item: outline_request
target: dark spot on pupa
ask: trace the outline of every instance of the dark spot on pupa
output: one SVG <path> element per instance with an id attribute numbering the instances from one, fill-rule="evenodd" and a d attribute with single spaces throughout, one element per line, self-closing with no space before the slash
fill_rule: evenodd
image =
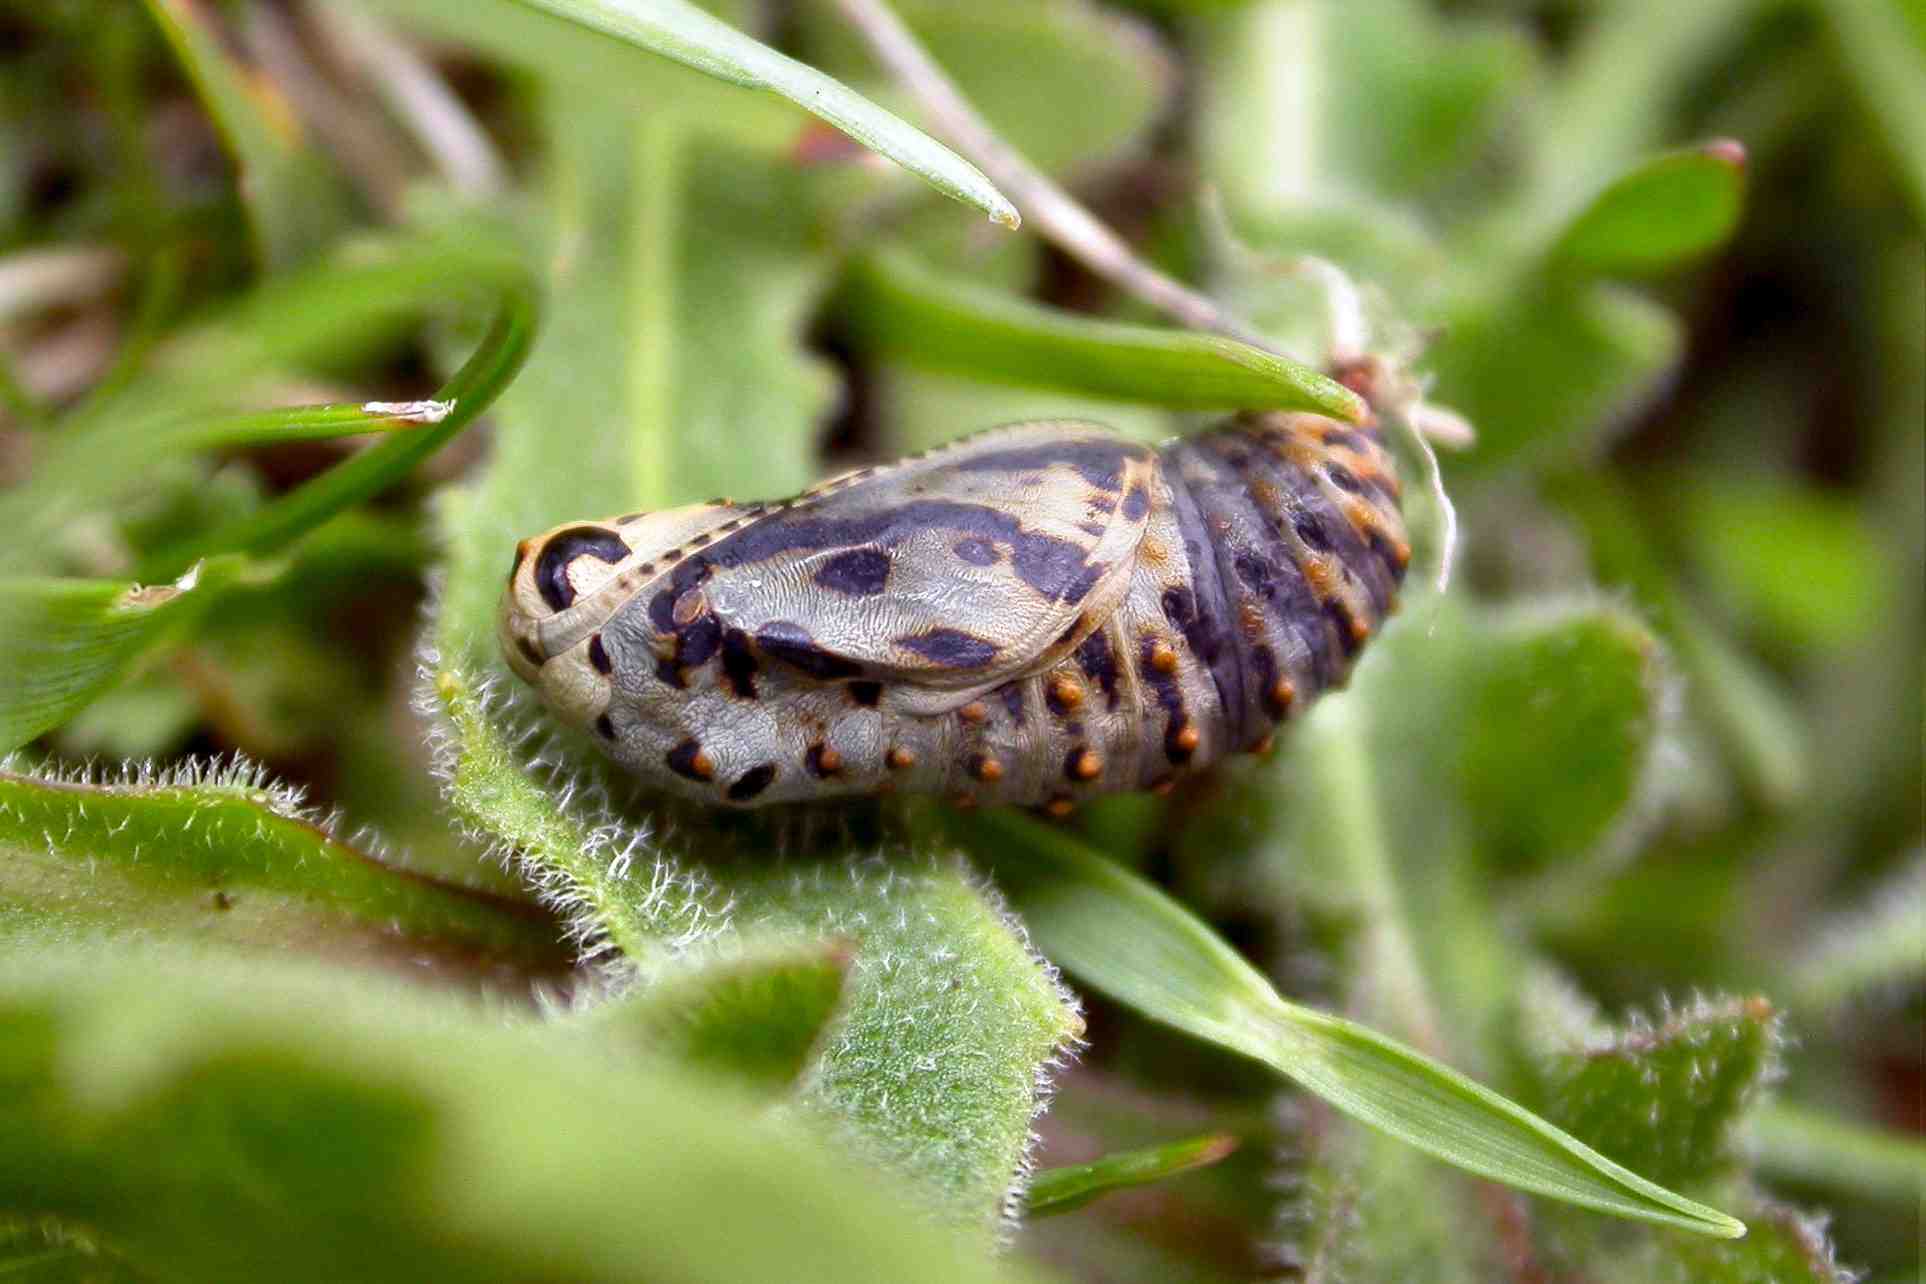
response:
<path id="1" fill-rule="evenodd" d="M 540 668 L 545 662 L 546 658 L 528 637 L 517 637 L 517 645 L 522 654 L 534 665 Z"/>
<path id="2" fill-rule="evenodd" d="M 1150 503 L 1147 489 L 1142 482 L 1137 482 L 1128 492 L 1123 503 L 1123 514 L 1131 523 L 1143 520 L 1149 511 Z"/>
<path id="3" fill-rule="evenodd" d="M 1118 669 L 1106 632 L 1100 628 L 1086 637 L 1076 652 L 1078 663 L 1085 675 L 1098 683 L 1105 695 L 1109 706 L 1114 708 L 1118 700 L 1117 683 Z"/>
<path id="4" fill-rule="evenodd" d="M 952 547 L 952 551 L 961 559 L 977 566 L 988 566 L 996 564 L 1001 558 L 995 543 L 986 539 L 970 537 L 958 541 Z"/>
<path id="5" fill-rule="evenodd" d="M 1094 538 L 1100 538 L 1106 533 L 1106 527 L 1093 521 L 1078 523 L 1078 529 Z"/>
<path id="6" fill-rule="evenodd" d="M 1060 600 L 1070 603 L 1080 603 L 1102 578 L 1108 569 L 1107 564 L 1088 564 L 1063 592 Z"/>
<path id="7" fill-rule="evenodd" d="M 875 681 L 854 681 L 849 684 L 847 689 L 852 700 L 857 704 L 864 707 L 874 707 L 879 703 L 882 691 L 882 684 Z"/>
<path id="8" fill-rule="evenodd" d="M 964 631 L 946 628 L 934 628 L 922 633 L 898 636 L 893 641 L 897 645 L 914 652 L 943 667 L 961 669 L 975 669 L 987 666 L 997 657 L 1000 648 L 987 640 Z"/>
<path id="9" fill-rule="evenodd" d="M 1320 552 L 1329 552 L 1332 548 L 1331 539 L 1316 519 L 1308 514 L 1300 514 L 1293 519 L 1293 529 L 1304 543 L 1313 550 Z"/>
<path id="10" fill-rule="evenodd" d="M 612 670 L 612 664 L 599 633 L 591 636 L 587 649 L 587 653 L 590 663 L 599 672 L 607 676 Z"/>
<path id="11" fill-rule="evenodd" d="M 758 664 L 749 643 L 748 635 L 738 629 L 729 629 L 723 635 L 721 644 L 722 670 L 736 697 L 755 700 L 758 694 L 754 679 L 758 669 Z"/>
<path id="12" fill-rule="evenodd" d="M 583 526 L 562 530 L 548 540 L 538 558 L 535 578 L 540 595 L 553 611 L 562 611 L 574 602 L 576 593 L 566 574 L 568 565 L 578 557 L 586 555 L 611 564 L 619 562 L 631 555 L 630 547 L 612 532 L 600 527 Z"/>
<path id="13" fill-rule="evenodd" d="M 679 666 L 697 667 L 708 662 L 719 649 L 723 630 L 719 621 L 712 614 L 704 614 L 678 631 L 676 659 Z"/>
<path id="14" fill-rule="evenodd" d="M 772 621 L 758 629 L 756 643 L 767 655 L 822 680 L 834 680 L 859 676 L 862 670 L 859 664 L 819 646 L 802 626 L 788 621 Z"/>
<path id="15" fill-rule="evenodd" d="M 1355 658 L 1364 643 L 1353 630 L 1354 617 L 1349 606 L 1342 598 L 1334 597 L 1323 602 L 1324 612 L 1331 623 L 1333 631 L 1337 637 L 1340 649 L 1347 660 Z"/>
<path id="16" fill-rule="evenodd" d="M 608 714 L 604 713 L 598 716 L 594 724 L 597 732 L 607 739 L 614 740 L 616 735 L 612 722 Z"/>
<path id="17" fill-rule="evenodd" d="M 827 748 L 824 743 L 818 742 L 809 746 L 805 755 L 805 763 L 810 773 L 819 778 L 827 778 L 840 770 L 840 761 L 832 758 L 836 765 L 832 766 L 825 766 L 825 755 Z"/>
<path id="18" fill-rule="evenodd" d="M 1012 682 L 998 689 L 997 694 L 1010 717 L 1018 722 L 1022 719 L 1024 708 L 1024 696 L 1021 684 L 1017 682 Z"/>
<path id="19" fill-rule="evenodd" d="M 747 771 L 730 785 L 727 790 L 728 799 L 735 802 L 743 802 L 754 798 L 766 789 L 776 776 L 777 768 L 775 763 L 763 763 Z"/>
<path id="20" fill-rule="evenodd" d="M 1283 719 L 1290 711 L 1289 704 L 1282 699 L 1278 681 L 1278 669 L 1274 652 L 1269 645 L 1259 644 L 1252 649 L 1251 655 L 1252 667 L 1266 712 L 1274 719 Z"/>
<path id="21" fill-rule="evenodd" d="M 1330 463 L 1325 466 L 1325 474 L 1335 486 L 1349 493 L 1358 494 L 1363 492 L 1363 486 L 1359 479 L 1347 468 L 1340 464 Z"/>
<path id="22" fill-rule="evenodd" d="M 1327 431 L 1324 438 L 1325 446 L 1346 448 L 1358 454 L 1366 454 L 1371 447 L 1366 437 L 1349 430 L 1338 429 Z"/>
<path id="23" fill-rule="evenodd" d="M 815 582 L 822 587 L 851 596 L 873 596 L 884 591 L 891 563 L 889 555 L 879 548 L 867 547 L 847 550 L 825 561 L 814 576 Z"/>

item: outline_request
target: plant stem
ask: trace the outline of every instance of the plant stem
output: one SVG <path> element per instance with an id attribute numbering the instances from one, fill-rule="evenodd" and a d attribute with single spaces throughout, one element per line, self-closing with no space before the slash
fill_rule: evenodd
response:
<path id="1" fill-rule="evenodd" d="M 843 15 L 864 37 L 880 61 L 926 111 L 936 132 L 977 165 L 1032 218 L 1043 236 L 1100 277 L 1190 327 L 1220 333 L 1265 350 L 1276 351 L 1268 341 L 1215 302 L 1138 258 L 1116 233 L 1006 143 L 993 130 L 883 0 L 837 0 Z"/>

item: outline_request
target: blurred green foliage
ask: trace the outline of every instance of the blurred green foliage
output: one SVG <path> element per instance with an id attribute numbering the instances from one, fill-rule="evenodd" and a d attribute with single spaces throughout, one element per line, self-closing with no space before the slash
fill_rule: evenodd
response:
<path id="1" fill-rule="evenodd" d="M 531 0 L 0 0 L 0 946 L 0 1272 L 26 1279 L 459 1278 L 918 1278 L 1820 1280 L 1918 1275 L 1926 910 L 1926 20 L 1902 0 L 1006 0 L 896 7 L 996 130 L 1165 269 L 1209 291 L 1289 356 L 1175 330 L 1034 236 L 990 224 L 1004 197 L 931 137 L 918 98 L 878 69 L 842 5 Z M 796 490 L 819 474 L 1016 417 L 1093 416 L 1148 440 L 1197 427 L 1207 407 L 1354 405 L 1317 367 L 1360 346 L 1421 381 L 1386 415 L 1418 431 L 1468 420 L 1477 442 L 1443 460 L 1463 539 L 1442 592 L 1445 518 L 1406 459 L 1417 560 L 1405 603 L 1340 696 L 1174 798 L 1113 798 L 1065 824 L 865 806 L 742 819 L 654 807 L 536 710 L 494 654 L 494 600 L 516 539 L 571 516 Z M 1443 1168 L 1424 1152 L 1519 1187 L 1673 1227 L 1616 1221 Z"/>

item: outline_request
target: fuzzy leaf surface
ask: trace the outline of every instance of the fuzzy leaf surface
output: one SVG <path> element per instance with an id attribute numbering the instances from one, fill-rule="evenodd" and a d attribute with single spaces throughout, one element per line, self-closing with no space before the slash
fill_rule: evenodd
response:
<path id="1" fill-rule="evenodd" d="M 26 770 L 0 758 L 0 922 L 70 935 L 104 933 L 122 937 L 180 937 L 262 949 L 300 951 L 494 983 L 508 989 L 567 976 L 570 961 L 553 918 L 531 905 L 428 878 L 335 837 L 331 822 L 250 764 L 195 764 L 159 772 L 129 771 L 110 779 Z"/>

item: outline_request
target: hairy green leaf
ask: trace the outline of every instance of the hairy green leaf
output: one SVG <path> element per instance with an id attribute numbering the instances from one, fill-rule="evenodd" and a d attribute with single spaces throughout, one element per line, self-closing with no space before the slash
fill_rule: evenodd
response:
<path id="1" fill-rule="evenodd" d="M 104 780 L 87 773 L 36 772 L 0 758 L 0 916 L 12 926 L 139 938 L 157 933 L 274 950 L 293 949 L 516 987 L 566 976 L 570 962 L 554 919 L 531 905 L 433 879 L 335 835 L 336 820 L 303 805 L 301 797 L 251 764 L 192 763 L 160 771 L 130 769 Z"/>
<path id="2" fill-rule="evenodd" d="M 1777 1069 L 1783 1039 L 1778 1016 L 1764 999 L 1706 999 L 1611 1029 L 1594 1029 L 1579 1046 L 1556 1046 L 1543 1053 L 1547 1116 L 1589 1144 L 1663 1183 L 1698 1184 L 1724 1172 L 1734 1161 L 1733 1142 L 1744 1115 Z"/>
<path id="3" fill-rule="evenodd" d="M 739 952 L 671 971 L 644 992 L 591 1009 L 584 1023 L 602 1036 L 683 1061 L 696 1070 L 740 1077 L 750 1086 L 773 1094 L 790 1088 L 802 1072 L 841 1001 L 850 960 L 847 944 L 834 940 L 748 940 Z"/>

